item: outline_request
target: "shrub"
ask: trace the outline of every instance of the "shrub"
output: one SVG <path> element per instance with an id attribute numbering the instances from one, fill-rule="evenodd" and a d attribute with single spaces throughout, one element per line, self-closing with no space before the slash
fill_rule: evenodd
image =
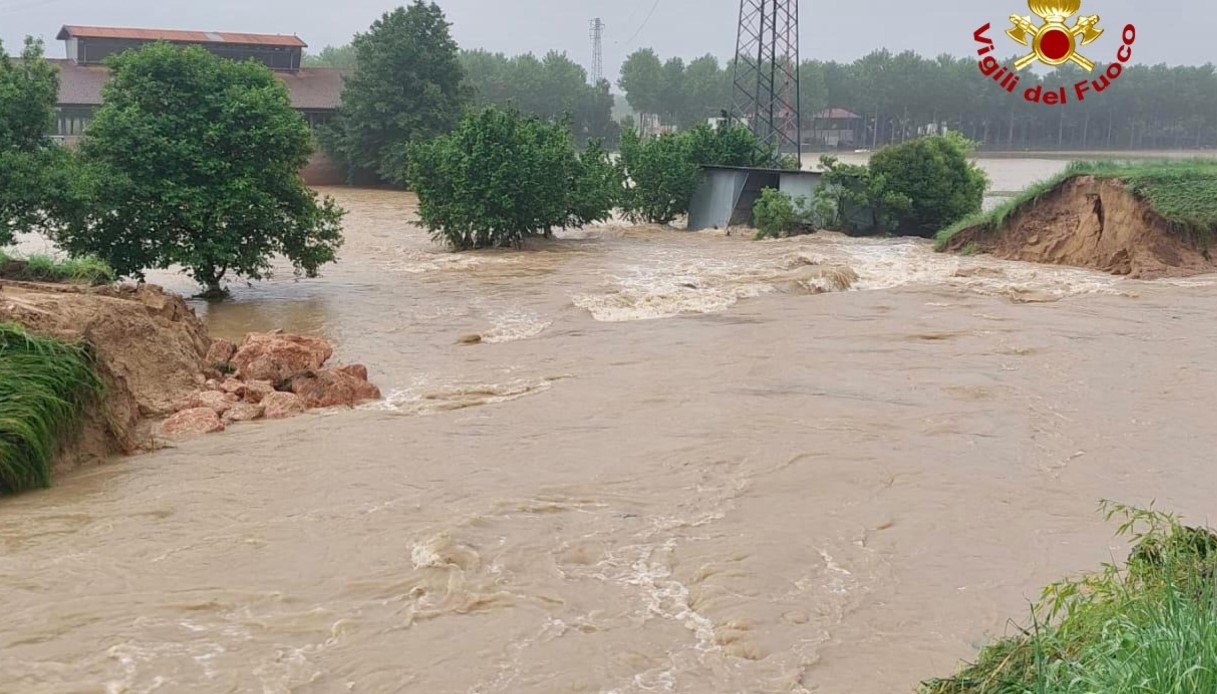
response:
<path id="1" fill-rule="evenodd" d="M 86 406 L 102 392 L 102 386 L 84 346 L 64 343 L 31 334 L 16 325 L 0 324 L 0 494 L 17 492 L 51 485 L 51 459 L 63 439 L 77 432 Z"/>
<path id="2" fill-rule="evenodd" d="M 644 140 L 634 130 L 628 130 L 622 135 L 620 164 L 631 183 L 623 198 L 623 207 L 627 217 L 634 221 L 667 224 L 687 213 L 693 195 L 700 182 L 700 166 L 725 166 L 760 167 L 773 165 L 774 155 L 746 127 L 727 124 L 716 129 L 704 124 L 682 133 L 668 134 Z"/>
<path id="3" fill-rule="evenodd" d="M 410 151 L 410 179 L 419 198 L 421 222 L 437 237 L 458 250 L 519 245 L 526 238 L 539 235 L 549 236 L 554 228 L 577 227 L 609 217 L 621 184 L 602 147 L 593 144 L 580 158 L 574 147 L 569 128 L 560 123 L 550 123 L 509 110 L 488 109 L 468 114 L 452 134 L 415 146 Z"/>
<path id="4" fill-rule="evenodd" d="M 49 200 L 56 188 L 52 181 L 69 155 L 46 137 L 53 125 L 58 88 L 58 70 L 44 58 L 42 42 L 27 37 L 21 56 L 15 61 L 0 47 L 0 246 L 12 243 L 15 233 L 40 229 L 45 224 Z"/>
<path id="5" fill-rule="evenodd" d="M 807 233 L 830 226 L 835 215 L 834 205 L 818 193 L 811 201 L 804 196 L 792 197 L 776 189 L 765 188 L 752 209 L 757 232 L 756 239 L 779 238 L 801 233 Z"/>
<path id="6" fill-rule="evenodd" d="M 823 181 L 823 195 L 835 209 L 836 228 L 852 235 L 861 235 L 890 233 L 899 228 L 901 218 L 910 209 L 912 202 L 905 194 L 892 190 L 885 176 L 877 175 L 867 166 L 843 164 L 833 157 L 825 156 L 820 159 L 826 170 Z"/>
<path id="7" fill-rule="evenodd" d="M 679 134 L 666 134 L 643 141 L 634 130 L 623 132 L 619 162 L 631 181 L 623 196 L 625 215 L 633 222 L 643 221 L 658 224 L 668 224 L 687 212 L 693 194 L 698 183 L 699 168 L 691 155 L 688 138 Z"/>
<path id="8" fill-rule="evenodd" d="M 91 256 L 61 260 L 43 255 L 33 255 L 24 259 L 11 256 L 0 250 L 0 277 L 8 279 L 30 281 L 81 283 L 95 285 L 112 283 L 116 278 L 112 269 L 103 261 Z"/>
<path id="9" fill-rule="evenodd" d="M 950 134 L 921 138 L 883 149 L 872 157 L 869 166 L 873 185 L 883 191 L 899 195 L 908 200 L 907 208 L 899 210 L 897 226 L 887 231 L 928 238 L 957 221 L 980 211 L 987 182 L 984 172 L 968 159 L 974 145 L 961 136 Z"/>
<path id="10" fill-rule="evenodd" d="M 159 42 L 137 51 L 129 51 L 111 58 L 112 77 L 103 90 L 103 101 L 82 143 L 79 185 L 88 191 L 65 217 L 54 237 L 72 255 L 96 254 L 123 276 L 141 277 L 146 269 L 181 266 L 215 298 L 223 295 L 222 281 L 233 276 L 261 279 L 270 274 L 271 258 L 278 254 L 288 257 L 298 274 L 315 276 L 322 265 L 334 261 L 341 242 L 341 211 L 329 197 L 322 200 L 304 184 L 299 174 L 313 149 L 307 123 L 292 108 L 284 85 L 261 63 L 227 61 L 197 47 L 180 48 Z"/>

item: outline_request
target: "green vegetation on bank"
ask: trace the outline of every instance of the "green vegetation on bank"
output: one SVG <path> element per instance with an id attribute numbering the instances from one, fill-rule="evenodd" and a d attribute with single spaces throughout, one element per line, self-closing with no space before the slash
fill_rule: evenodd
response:
<path id="1" fill-rule="evenodd" d="M 50 338 L 34 335 L 15 325 L 0 323 L 0 494 L 50 486 L 52 459 L 62 442 L 77 434 L 86 408 L 103 390 L 87 350 L 82 344 L 68 344 Z"/>
<path id="2" fill-rule="evenodd" d="M 1121 181 L 1134 194 L 1148 203 L 1176 232 L 1207 241 L 1217 229 L 1217 159 L 1183 159 L 1179 160 L 1111 161 L 1080 161 L 1071 163 L 1065 171 L 1053 177 L 1034 184 L 989 212 L 973 214 L 942 229 L 936 236 L 940 250 L 961 231 L 977 228 L 982 233 L 994 233 L 1002 230 L 1010 217 L 1027 205 L 1031 205 L 1069 180 L 1082 176 Z"/>
<path id="3" fill-rule="evenodd" d="M 1097 572 L 1051 585 L 1032 609 L 1030 623 L 1015 636 L 997 641 L 981 651 L 976 661 L 951 678 L 928 681 L 921 688 L 922 694 L 1183 694 L 1217 691 L 1217 536 L 1208 529 L 1184 526 L 1177 516 L 1107 503 L 1103 505 L 1108 518 L 1121 518 L 1118 534 L 1131 538 L 1134 548 L 1123 568 L 1110 563 Z"/>
<path id="4" fill-rule="evenodd" d="M 23 258 L 10 255 L 0 249 L 0 279 L 49 282 L 75 283 L 95 285 L 109 284 L 115 281 L 116 277 L 112 268 L 102 260 L 91 256 L 76 258 L 58 259 L 45 255 L 33 255 Z"/>

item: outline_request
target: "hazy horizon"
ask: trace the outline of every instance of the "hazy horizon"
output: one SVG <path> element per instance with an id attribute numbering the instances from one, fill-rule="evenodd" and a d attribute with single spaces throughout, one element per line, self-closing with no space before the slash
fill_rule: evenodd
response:
<path id="1" fill-rule="evenodd" d="M 615 84 L 623 58 L 635 49 L 652 46 L 664 58 L 678 56 L 688 60 L 709 53 L 726 60 L 734 53 L 739 0 L 520 0 L 497 2 L 482 0 L 444 0 L 439 3 L 453 24 L 453 34 L 463 49 L 480 48 L 510 54 L 558 50 L 585 67 L 591 66 L 589 19 L 599 16 L 607 25 L 604 42 L 606 74 Z M 101 4 L 79 0 L 0 0 L 0 41 L 13 53 L 27 34 L 45 38 L 51 57 L 62 57 L 64 47 L 53 39 L 63 24 L 294 34 L 308 42 L 312 54 L 329 45 L 342 45 L 386 11 L 404 2 L 353 0 L 340 4 L 270 0 L 254 3 L 219 0 L 207 6 L 149 0 L 114 0 Z M 875 49 L 913 50 L 930 57 L 944 52 L 959 56 L 973 53 L 972 31 L 988 21 L 1002 55 L 1014 54 L 1019 47 L 1003 35 L 1009 13 L 1028 14 L 1025 2 L 1014 0 L 982 7 L 968 0 L 946 0 L 924 5 L 894 0 L 871 0 L 833 9 L 831 17 L 816 11 L 821 3 L 804 2 L 801 7 L 801 58 L 851 61 Z M 1217 19 L 1217 8 L 1192 0 L 1182 3 L 1187 9 L 1167 5 L 1149 6 L 1129 0 L 1085 0 L 1081 13 L 1100 14 L 1107 34 L 1082 52 L 1100 64 L 1113 60 L 1124 24 L 1133 23 L 1139 28 L 1133 63 L 1201 64 L 1214 61 L 1214 51 L 1208 47 L 1206 31 Z"/>

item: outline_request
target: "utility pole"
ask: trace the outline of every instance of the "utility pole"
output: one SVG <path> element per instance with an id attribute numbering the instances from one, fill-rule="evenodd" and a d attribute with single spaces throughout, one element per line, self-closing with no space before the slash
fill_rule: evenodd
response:
<path id="1" fill-rule="evenodd" d="M 598 84 L 603 78 L 603 38 L 604 30 L 606 26 L 600 18 L 596 18 L 589 21 L 593 50 L 593 57 L 591 73 L 591 79 L 593 84 Z"/>
<path id="2" fill-rule="evenodd" d="M 734 116 L 744 119 L 757 137 L 766 144 L 773 146 L 778 153 L 791 153 L 801 156 L 801 129 L 799 63 L 799 0 L 741 0 L 734 72 Z"/>

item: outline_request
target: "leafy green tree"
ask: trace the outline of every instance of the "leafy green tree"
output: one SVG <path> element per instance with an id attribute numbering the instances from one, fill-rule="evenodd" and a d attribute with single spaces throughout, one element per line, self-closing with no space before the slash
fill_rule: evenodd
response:
<path id="1" fill-rule="evenodd" d="M 421 221 L 437 237 L 457 250 L 520 245 L 527 237 L 550 236 L 555 228 L 576 227 L 608 218 L 621 183 L 602 148 L 595 144 L 581 158 L 575 150 L 568 126 L 512 111 L 488 108 L 467 115 L 452 134 L 413 146 L 410 153 L 411 179 L 419 197 Z"/>
<path id="2" fill-rule="evenodd" d="M 892 189 L 886 177 L 876 174 L 866 165 L 851 165 L 842 163 L 834 157 L 824 156 L 820 161 L 825 170 L 822 185 L 823 198 L 835 207 L 835 217 L 839 230 L 854 235 L 866 235 L 890 233 L 899 228 L 903 217 L 911 207 L 912 201 L 905 195 Z"/>
<path id="3" fill-rule="evenodd" d="M 960 219 L 980 211 L 987 182 L 985 173 L 968 158 L 974 145 L 962 137 L 953 134 L 948 136 L 925 137 L 886 148 L 873 156 L 869 165 L 872 176 L 883 181 L 887 190 L 907 198 L 910 202 L 907 210 L 901 215 L 899 227 L 891 231 L 929 237 Z"/>
<path id="4" fill-rule="evenodd" d="M 315 67 L 336 68 L 348 70 L 353 70 L 357 62 L 357 56 L 353 45 L 348 44 L 340 47 L 326 46 L 317 55 L 306 54 L 303 59 L 303 67 Z"/>
<path id="5" fill-rule="evenodd" d="M 636 131 L 630 130 L 622 134 L 620 163 L 631 184 L 623 194 L 623 207 L 628 217 L 635 221 L 645 221 L 658 224 L 667 224 L 687 213 L 693 195 L 700 180 L 702 166 L 765 166 L 773 161 L 773 152 L 762 144 L 746 127 L 728 124 L 715 128 L 703 123 L 690 130 L 643 140 Z"/>
<path id="6" fill-rule="evenodd" d="M 665 72 L 663 64 L 653 49 L 642 49 L 628 56 L 622 66 L 618 85 L 625 93 L 630 106 L 639 113 L 660 113 L 665 110 L 665 97 L 663 93 Z"/>
<path id="7" fill-rule="evenodd" d="M 373 176 L 401 184 L 405 183 L 407 151 L 412 143 L 425 141 L 450 131 L 457 123 L 468 100 L 457 45 L 450 35 L 450 25 L 438 5 L 417 0 L 407 8 L 398 8 L 385 14 L 372 24 L 368 32 L 356 35 L 352 44 L 356 55 L 356 66 L 353 74 L 347 79 L 338 116 L 323 133 L 322 142 L 328 151 L 351 166 L 353 178 Z"/>
<path id="8" fill-rule="evenodd" d="M 690 62 L 684 72 L 686 84 L 684 92 L 684 109 L 680 116 L 679 126 L 687 127 L 706 122 L 711 118 L 718 117 L 723 110 L 730 110 L 732 85 L 730 72 L 722 68 L 717 58 L 712 55 L 707 55 Z"/>
<path id="9" fill-rule="evenodd" d="M 322 265 L 334 261 L 341 242 L 341 211 L 329 197 L 322 200 L 305 186 L 299 174 L 313 150 L 308 125 L 291 107 L 286 89 L 268 68 L 256 63 L 223 60 L 199 47 L 179 48 L 161 42 L 110 58 L 111 79 L 103 91 L 103 102 L 82 142 L 80 182 L 88 191 L 87 204 L 74 205 L 65 215 L 55 239 L 73 254 L 95 254 L 110 264 L 119 275 L 142 278 L 144 270 L 179 265 L 206 289 L 205 297 L 222 297 L 224 280 L 236 277 L 263 279 L 269 275 L 274 254 L 286 255 L 299 275 L 315 276 Z"/>
<path id="10" fill-rule="evenodd" d="M 44 59 L 42 41 L 27 37 L 20 60 L 12 60 L 0 45 L 0 246 L 12 243 L 15 233 L 45 227 L 48 222 L 47 214 L 55 194 L 64 187 L 60 175 L 67 165 L 70 155 L 47 138 L 54 122 L 54 112 L 58 91 L 58 74 L 54 66 Z"/>
<path id="11" fill-rule="evenodd" d="M 608 81 L 593 85 L 588 85 L 586 71 L 562 53 L 552 51 L 539 60 L 529 53 L 510 58 L 501 53 L 474 50 L 461 52 L 460 58 L 475 105 L 518 109 L 523 113 L 553 120 L 569 118 L 577 142 L 586 142 L 596 138 L 615 144 L 620 129 L 612 118 L 614 99 Z"/>

